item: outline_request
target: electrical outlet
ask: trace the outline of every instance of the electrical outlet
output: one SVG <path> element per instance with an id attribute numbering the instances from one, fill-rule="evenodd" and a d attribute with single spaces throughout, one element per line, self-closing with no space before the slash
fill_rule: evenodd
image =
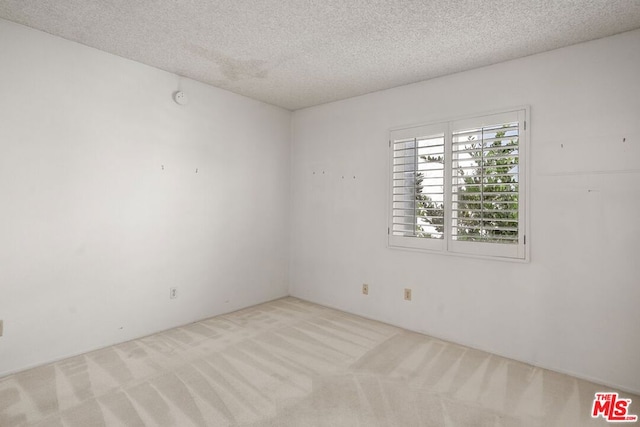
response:
<path id="1" fill-rule="evenodd" d="M 364 295 L 368 295 L 369 293 L 369 288 L 368 284 L 363 284 L 362 287 L 362 294 Z"/>
<path id="2" fill-rule="evenodd" d="M 174 299 L 177 298 L 177 288 L 173 287 L 171 288 L 170 289 L 170 299 Z"/>
<path id="3" fill-rule="evenodd" d="M 409 288 L 405 288 L 404 291 L 404 300 L 409 301 L 411 301 L 412 297 L 412 290 Z"/>
<path id="4" fill-rule="evenodd" d="M 0 320 L 0 337 L 3 336 L 3 320 Z"/>

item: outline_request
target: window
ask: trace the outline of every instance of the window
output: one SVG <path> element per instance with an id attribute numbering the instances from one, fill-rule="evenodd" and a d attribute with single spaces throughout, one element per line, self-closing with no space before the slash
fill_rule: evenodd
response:
<path id="1" fill-rule="evenodd" d="M 421 126 L 391 130 L 390 135 L 391 167 L 391 199 L 389 233 L 389 246 L 433 250 L 450 253 L 518 259 L 526 259 L 525 213 L 526 199 L 526 164 L 525 159 L 527 135 L 526 123 L 527 109 L 512 111 Z"/>

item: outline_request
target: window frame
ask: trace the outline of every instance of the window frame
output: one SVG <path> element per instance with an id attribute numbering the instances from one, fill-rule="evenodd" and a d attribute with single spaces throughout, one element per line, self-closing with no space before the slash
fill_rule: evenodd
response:
<path id="1" fill-rule="evenodd" d="M 387 209 L 388 213 L 387 244 L 388 248 L 467 257 L 502 260 L 516 262 L 529 262 L 529 209 L 530 201 L 529 190 L 530 106 L 519 106 L 517 107 L 412 125 L 391 128 L 388 133 L 389 139 L 388 161 L 389 165 Z M 454 240 L 452 233 L 453 219 L 452 210 L 453 164 L 452 137 L 454 132 L 469 127 L 480 127 L 492 124 L 513 122 L 512 117 L 516 117 L 518 124 L 518 242 L 514 244 L 505 244 Z M 442 239 L 394 235 L 394 142 L 406 138 L 419 138 L 443 129 L 445 134 L 444 163 L 444 227 Z"/>

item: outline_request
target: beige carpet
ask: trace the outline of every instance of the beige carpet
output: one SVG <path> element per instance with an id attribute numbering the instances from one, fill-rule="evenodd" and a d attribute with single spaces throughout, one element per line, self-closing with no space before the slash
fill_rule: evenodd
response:
<path id="1" fill-rule="evenodd" d="M 606 389 L 601 386 L 345 313 L 292 298 L 285 298 L 26 371 L 0 379 L 0 426 L 181 426 L 485 426 L 572 426 L 609 425 L 602 419 L 592 420 L 590 413 L 594 393 Z M 639 397 L 623 393 L 624 398 L 634 398 L 631 413 L 638 407 Z"/>

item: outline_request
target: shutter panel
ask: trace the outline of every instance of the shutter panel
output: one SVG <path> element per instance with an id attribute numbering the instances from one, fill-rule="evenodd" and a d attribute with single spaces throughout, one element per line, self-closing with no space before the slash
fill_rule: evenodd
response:
<path id="1" fill-rule="evenodd" d="M 432 248 L 439 249 L 443 248 L 445 220 L 444 214 L 445 134 L 446 124 L 405 129 L 391 133 L 392 169 L 392 205 L 390 223 L 390 244 L 416 248 Z M 431 240 L 437 240 L 437 243 L 427 243 Z"/>
<path id="2" fill-rule="evenodd" d="M 523 130 L 524 112 L 514 112 L 476 118 L 452 123 L 451 144 L 452 169 L 451 196 L 451 250 L 455 251 L 520 258 L 523 253 L 523 212 L 524 194 L 521 179 L 521 138 Z"/>

